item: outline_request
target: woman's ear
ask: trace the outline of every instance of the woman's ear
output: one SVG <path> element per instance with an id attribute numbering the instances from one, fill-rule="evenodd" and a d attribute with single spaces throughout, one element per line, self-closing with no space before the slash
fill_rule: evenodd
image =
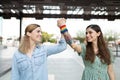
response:
<path id="1" fill-rule="evenodd" d="M 27 32 L 27 36 L 30 36 L 32 34 L 29 32 Z"/>
<path id="2" fill-rule="evenodd" d="M 98 32 L 98 36 L 100 36 L 101 32 Z"/>

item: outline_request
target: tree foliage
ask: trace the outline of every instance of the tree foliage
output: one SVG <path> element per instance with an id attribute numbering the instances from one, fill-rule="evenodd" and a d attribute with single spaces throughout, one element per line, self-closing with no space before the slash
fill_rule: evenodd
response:
<path id="1" fill-rule="evenodd" d="M 53 37 L 53 34 L 49 34 L 46 32 L 42 32 L 42 43 L 45 42 L 52 42 L 52 43 L 56 42 L 56 39 L 51 38 Z"/>

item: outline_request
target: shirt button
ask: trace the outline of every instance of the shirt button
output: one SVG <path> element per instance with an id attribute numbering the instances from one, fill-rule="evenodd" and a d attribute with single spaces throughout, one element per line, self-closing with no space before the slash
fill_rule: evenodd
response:
<path id="1" fill-rule="evenodd" d="M 100 71 L 97 72 L 100 73 Z"/>

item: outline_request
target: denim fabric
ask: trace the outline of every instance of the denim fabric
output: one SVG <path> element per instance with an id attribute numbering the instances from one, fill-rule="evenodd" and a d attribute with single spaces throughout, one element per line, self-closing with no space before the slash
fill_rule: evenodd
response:
<path id="1" fill-rule="evenodd" d="M 43 45 L 39 46 L 37 45 L 32 54 L 32 56 L 30 59 L 27 55 L 23 54 L 17 50 L 14 54 L 12 64 L 12 80 L 48 80 L 48 76 L 47 65 L 47 56 L 61 52 L 65 50 L 67 46 L 66 47 L 66 43 L 64 39 L 61 39 L 59 42 L 59 44 L 51 45 Z"/>

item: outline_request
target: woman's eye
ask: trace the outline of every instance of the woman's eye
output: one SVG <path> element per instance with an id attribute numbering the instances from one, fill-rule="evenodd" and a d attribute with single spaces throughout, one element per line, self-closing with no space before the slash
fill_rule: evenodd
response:
<path id="1" fill-rule="evenodd" d="M 90 34 L 92 34 L 91 30 L 89 33 Z"/>
<path id="2" fill-rule="evenodd" d="M 39 33 L 41 31 L 36 31 Z"/>

